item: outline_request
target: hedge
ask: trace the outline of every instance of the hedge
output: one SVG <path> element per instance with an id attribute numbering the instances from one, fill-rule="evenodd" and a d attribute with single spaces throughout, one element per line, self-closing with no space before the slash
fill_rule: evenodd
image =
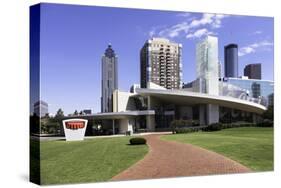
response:
<path id="1" fill-rule="evenodd" d="M 264 119 L 264 120 L 256 125 L 258 127 L 273 127 L 274 124 L 272 120 L 268 119 Z"/>
<path id="2" fill-rule="evenodd" d="M 215 123 L 211 124 L 204 128 L 202 128 L 202 131 L 210 132 L 211 131 L 218 131 L 222 129 L 223 128 L 223 124 L 221 123 Z"/>
<path id="3" fill-rule="evenodd" d="M 129 141 L 131 145 L 137 145 L 146 144 L 146 139 L 142 137 L 133 137 L 135 138 L 131 138 Z"/>
<path id="4" fill-rule="evenodd" d="M 193 127 L 189 127 L 191 128 L 179 128 L 175 129 L 175 133 L 177 134 L 188 133 L 197 132 L 201 130 L 201 128 Z"/>
<path id="5" fill-rule="evenodd" d="M 273 127 L 273 121 L 268 119 L 264 119 L 261 123 L 254 124 L 256 123 L 239 122 L 241 123 L 231 123 L 227 124 L 219 123 L 214 123 L 204 127 L 194 127 L 180 128 L 176 128 L 175 131 L 176 134 L 187 133 L 189 133 L 201 131 L 209 132 L 214 131 L 218 131 L 224 129 L 232 128 L 247 127 Z"/>

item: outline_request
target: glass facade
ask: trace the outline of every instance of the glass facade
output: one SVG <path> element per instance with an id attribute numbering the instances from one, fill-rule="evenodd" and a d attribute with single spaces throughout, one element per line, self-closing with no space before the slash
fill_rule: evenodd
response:
<path id="1" fill-rule="evenodd" d="M 213 36 L 208 36 L 196 45 L 196 68 L 198 89 L 197 92 L 204 93 L 212 95 L 219 95 L 219 76 L 218 72 L 219 67 L 218 52 L 218 38 Z M 218 105 L 208 104 L 206 105 L 202 105 L 199 110 L 199 119 L 200 125 L 215 123 L 219 122 L 219 109 Z"/>
<path id="2" fill-rule="evenodd" d="M 226 46 L 225 46 L 224 50 L 225 72 L 225 77 L 238 77 L 238 45 L 234 44 L 230 44 Z"/>
<path id="3" fill-rule="evenodd" d="M 218 41 L 217 37 L 209 36 L 206 39 L 196 45 L 196 63 L 197 79 L 201 79 L 200 80 L 205 82 L 204 84 L 202 83 L 201 82 L 199 87 L 203 87 L 205 88 L 200 88 L 198 92 L 206 93 L 214 95 L 219 95 L 219 91 L 218 70 L 218 62 L 219 64 L 218 57 Z"/>
<path id="4" fill-rule="evenodd" d="M 235 78 L 225 78 L 223 81 L 236 86 L 246 90 L 249 96 L 255 98 L 265 98 L 268 102 L 268 97 L 270 97 L 270 95 L 274 93 L 274 83 L 273 81 L 265 80 L 247 79 Z"/>

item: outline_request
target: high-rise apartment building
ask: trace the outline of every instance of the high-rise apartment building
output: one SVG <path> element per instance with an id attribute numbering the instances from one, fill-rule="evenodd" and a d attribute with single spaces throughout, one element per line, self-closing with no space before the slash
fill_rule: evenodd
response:
<path id="1" fill-rule="evenodd" d="M 244 76 L 248 76 L 249 79 L 261 79 L 261 64 L 249 64 L 245 66 L 244 71 Z"/>
<path id="2" fill-rule="evenodd" d="M 238 45 L 236 44 L 230 44 L 224 47 L 224 61 L 225 77 L 232 77 L 237 78 L 238 76 Z"/>
<path id="3" fill-rule="evenodd" d="M 112 99 L 113 91 L 117 89 L 118 89 L 118 70 L 118 58 L 113 49 L 112 48 L 111 44 L 109 44 L 103 56 L 102 57 L 102 88 L 101 107 L 101 112 L 112 112 L 113 110 L 113 104 Z"/>
<path id="4" fill-rule="evenodd" d="M 161 38 L 154 38 L 147 40 L 141 50 L 140 55 L 141 75 L 140 73 L 141 88 L 145 88 L 150 87 L 147 85 L 148 81 L 168 89 L 178 89 L 182 87 L 182 45 L 177 43 L 172 42 L 167 39 Z"/>
<path id="5" fill-rule="evenodd" d="M 219 86 L 218 61 L 219 63 L 218 54 L 218 38 L 213 36 L 208 36 L 196 45 L 196 66 L 197 80 L 197 84 L 198 92 L 204 93 L 212 95 L 219 95 Z M 200 124 L 208 124 L 215 123 L 219 121 L 219 109 L 218 105 L 208 104 L 200 106 L 199 110 L 200 116 Z"/>

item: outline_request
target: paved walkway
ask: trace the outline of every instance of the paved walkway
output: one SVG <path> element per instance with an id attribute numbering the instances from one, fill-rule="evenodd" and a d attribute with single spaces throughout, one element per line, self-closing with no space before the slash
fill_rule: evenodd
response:
<path id="1" fill-rule="evenodd" d="M 149 146 L 149 152 L 143 159 L 119 174 L 113 177 L 112 180 L 128 180 L 141 179 L 162 178 L 169 177 L 190 176 L 205 175 L 216 174 L 239 173 L 250 172 L 250 169 L 232 160 L 214 152 L 194 146 L 190 144 L 186 144 L 172 141 L 165 141 L 158 138 L 162 135 L 148 135 L 143 137 L 145 137 Z"/>

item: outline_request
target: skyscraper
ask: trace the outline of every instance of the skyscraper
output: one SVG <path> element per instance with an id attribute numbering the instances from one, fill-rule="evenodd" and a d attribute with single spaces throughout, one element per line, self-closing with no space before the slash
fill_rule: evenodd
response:
<path id="1" fill-rule="evenodd" d="M 197 44 L 196 49 L 196 67 L 197 79 L 200 79 L 205 83 L 201 85 L 200 92 L 205 93 L 216 95 L 220 94 L 219 93 L 219 89 L 218 84 L 219 86 L 218 62 L 219 62 L 218 57 L 218 41 L 217 37 L 209 36 L 206 37 L 206 38 Z"/>
<path id="2" fill-rule="evenodd" d="M 249 64 L 245 66 L 244 71 L 244 76 L 248 76 L 249 79 L 261 79 L 261 64 Z"/>
<path id="3" fill-rule="evenodd" d="M 114 90 L 118 89 L 118 73 L 117 69 L 118 65 L 118 60 L 117 56 L 112 48 L 111 44 L 109 44 L 103 56 L 102 57 L 102 88 L 101 107 L 101 112 L 112 112 L 113 110 L 112 95 Z"/>
<path id="4" fill-rule="evenodd" d="M 182 87 L 182 62 L 181 58 L 182 52 L 182 45 L 177 43 L 172 42 L 167 39 L 159 38 L 154 38 L 147 40 L 142 48 L 140 53 L 141 75 L 140 73 L 141 88 L 145 88 L 150 87 L 147 85 L 148 81 L 168 89 L 178 89 Z"/>
<path id="5" fill-rule="evenodd" d="M 220 60 L 218 63 L 218 77 L 221 78 L 222 78 L 222 66 Z"/>
<path id="6" fill-rule="evenodd" d="M 198 92 L 214 95 L 219 95 L 219 85 L 218 64 L 219 60 L 218 59 L 218 38 L 213 36 L 208 36 L 196 45 L 196 62 L 197 84 Z M 215 123 L 219 121 L 219 109 L 218 105 L 209 104 L 205 105 L 200 105 L 199 111 L 200 115 L 200 124 L 208 124 Z"/>
<path id="7" fill-rule="evenodd" d="M 236 44 L 230 44 L 224 47 L 224 59 L 225 77 L 232 77 L 237 78 L 238 76 L 238 45 Z"/>

